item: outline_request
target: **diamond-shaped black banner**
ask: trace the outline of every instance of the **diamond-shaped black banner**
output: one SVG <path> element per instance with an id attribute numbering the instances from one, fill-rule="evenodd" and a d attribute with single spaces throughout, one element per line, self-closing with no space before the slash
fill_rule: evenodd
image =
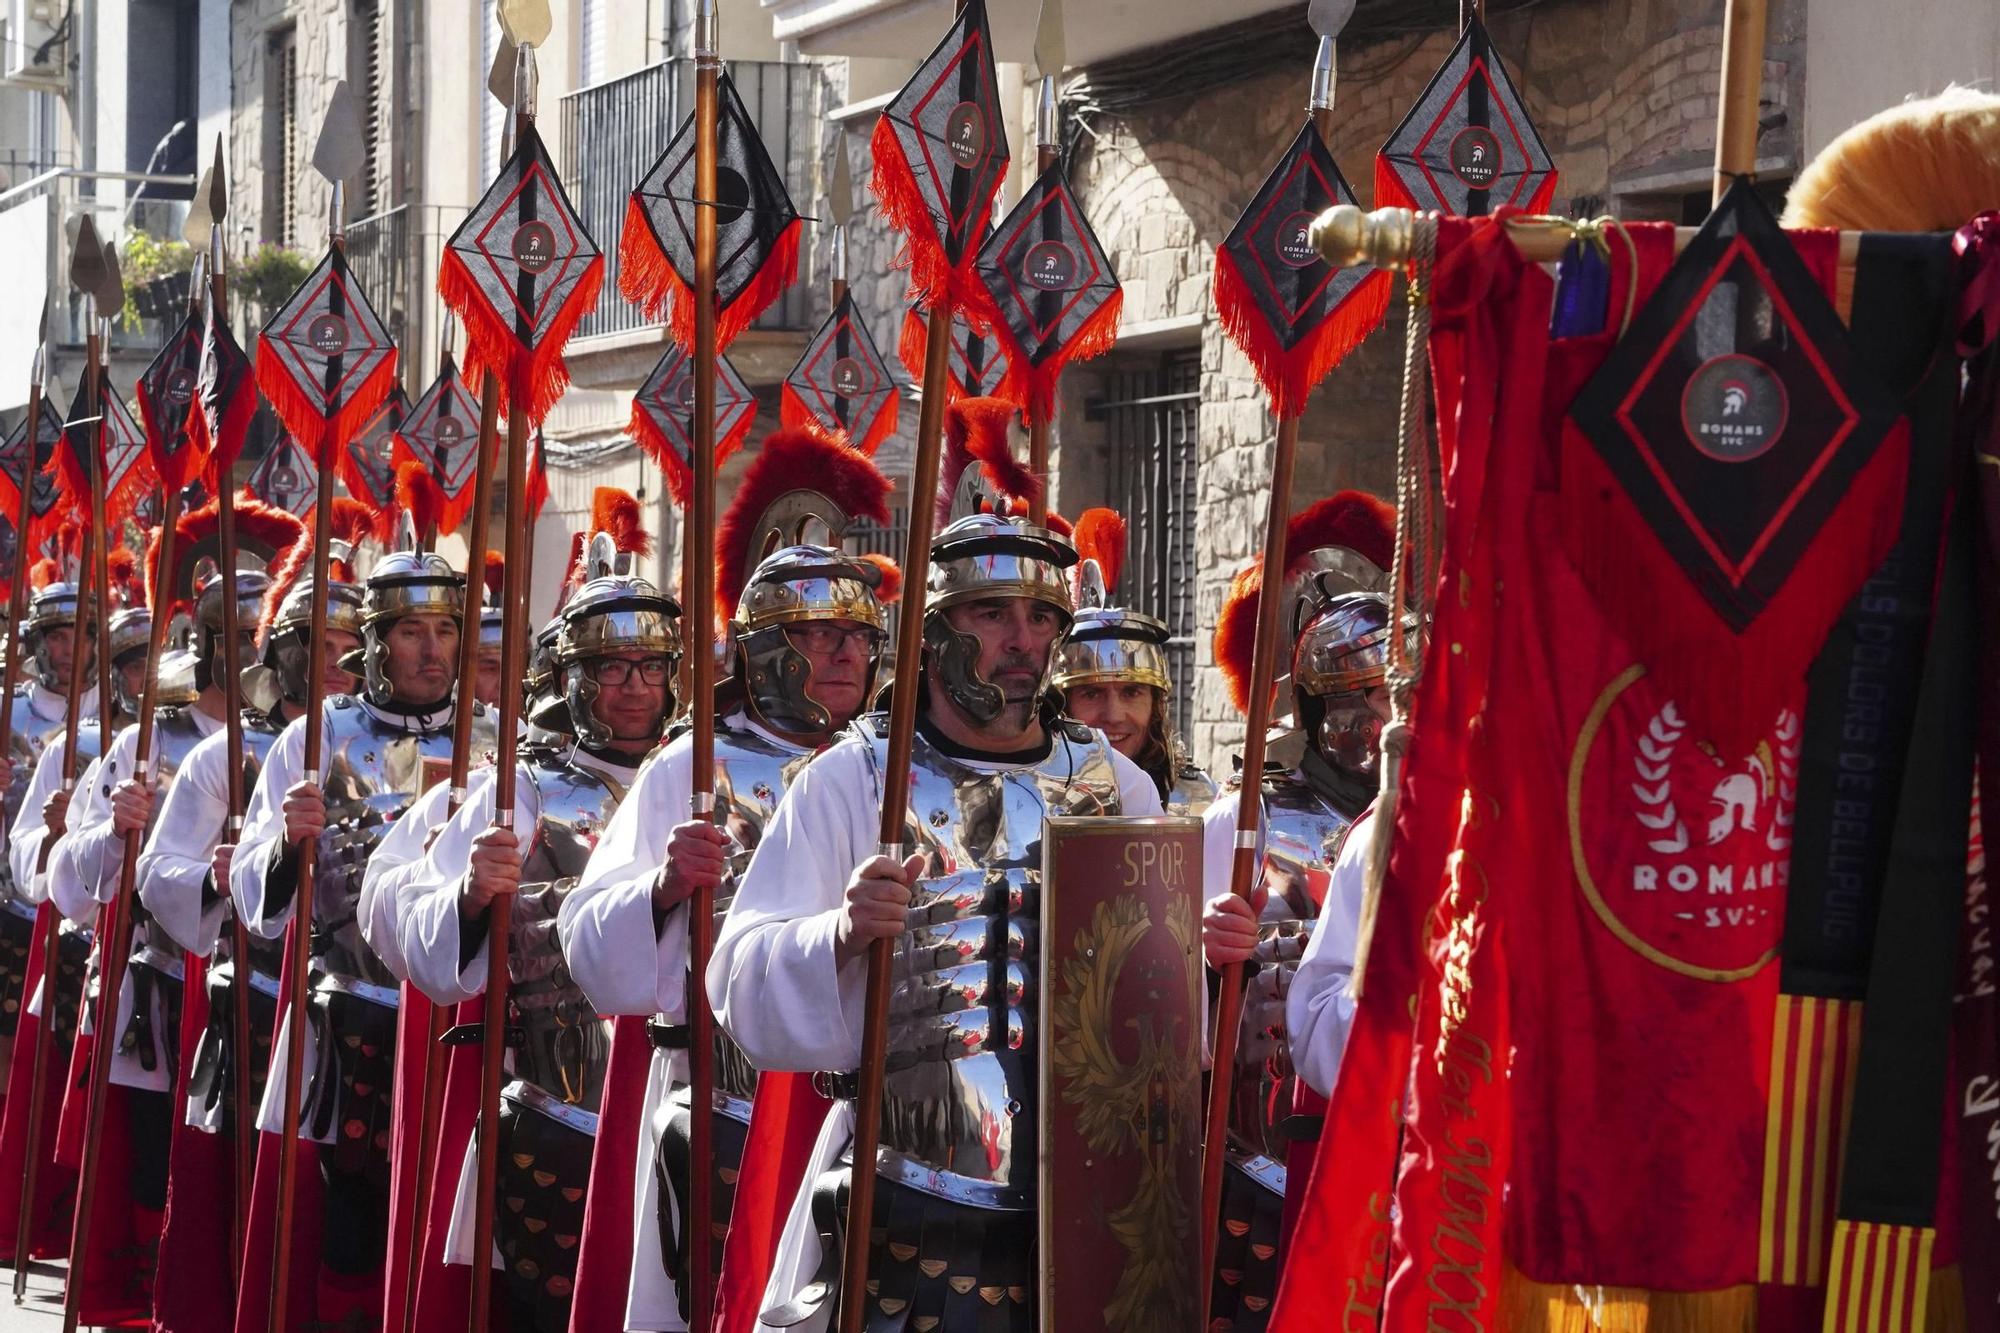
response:
<path id="1" fill-rule="evenodd" d="M 211 292 L 208 316 L 204 328 L 196 390 L 199 408 L 190 415 L 190 426 L 212 473 L 219 477 L 229 474 L 242 449 L 247 431 L 259 405 L 251 363 L 236 341 L 221 303 Z"/>
<path id="2" fill-rule="evenodd" d="M 1518 205 L 1533 213 L 1547 211 L 1556 189 L 1556 167 L 1477 15 L 1412 108 L 1378 153 L 1376 207 L 1397 205 L 1461 216 L 1484 216 L 1503 205 Z"/>
<path id="3" fill-rule="evenodd" d="M 155 472 L 165 484 L 179 488 L 201 467 L 203 442 L 190 428 L 191 409 L 197 398 L 206 323 L 195 313 L 186 314 L 134 386 Z"/>
<path id="4" fill-rule="evenodd" d="M 282 433 L 245 483 L 257 499 L 303 520 L 313 509 L 317 500 L 318 471 L 313 459 L 291 436 Z"/>
<path id="5" fill-rule="evenodd" d="M 1316 128 L 1308 121 L 1258 191 L 1222 245 L 1265 327 L 1281 349 L 1289 350 L 1311 336 L 1373 272 L 1366 265 L 1337 269 L 1327 264 L 1310 242 L 1307 231 L 1313 219 L 1332 206 L 1357 202 Z"/>
<path id="6" fill-rule="evenodd" d="M 372 415 L 394 383 L 398 350 L 347 264 L 342 250 L 335 248 L 266 324 L 260 336 L 256 372 L 258 383 L 283 425 L 318 459 Z"/>
<path id="7" fill-rule="evenodd" d="M 63 417 L 55 402 L 45 398 L 40 407 L 36 444 L 32 452 L 27 448 L 28 424 L 25 416 L 0 442 L 0 515 L 11 525 L 19 519 L 22 481 L 25 475 L 30 484 L 28 538 L 31 548 L 38 545 L 52 530 L 59 517 L 60 497 L 56 481 L 49 467 L 56 446 L 63 434 Z"/>
<path id="8" fill-rule="evenodd" d="M 1000 339 L 988 331 L 975 330 L 961 313 L 955 311 L 951 323 L 948 390 L 952 397 L 995 397 L 1007 393 L 1011 364 Z M 897 349 L 900 361 L 913 380 L 922 380 L 928 341 L 928 312 L 920 305 L 912 305 L 907 311 Z"/>
<path id="9" fill-rule="evenodd" d="M 892 225 L 903 233 L 911 251 L 913 285 L 921 296 L 937 291 L 976 251 L 985 231 L 995 192 L 1008 169 L 1009 155 L 984 0 L 967 0 L 951 30 L 884 111 L 872 138 L 874 188 Z"/>
<path id="10" fill-rule="evenodd" d="M 394 499 L 394 441 L 398 427 L 410 410 L 410 401 L 399 384 L 377 411 L 345 445 L 337 474 L 351 496 L 379 513 L 389 507 Z"/>
<path id="11" fill-rule="evenodd" d="M 691 480 L 694 397 L 694 367 L 687 351 L 672 344 L 634 396 L 629 429 L 635 440 L 661 468 L 673 494 L 684 502 Z M 753 392 L 728 360 L 718 355 L 716 363 L 716 460 L 718 465 L 744 443 L 752 427 L 757 405 Z"/>
<path id="12" fill-rule="evenodd" d="M 788 287 L 796 272 L 800 221 L 785 185 L 727 72 L 718 79 L 716 292 L 719 350 Z M 685 346 L 693 343 L 694 236 L 698 209 L 695 173 L 695 121 L 692 112 L 633 193 L 634 211 L 621 244 L 620 290 L 655 318 L 671 292 L 674 336 Z"/>
<path id="13" fill-rule="evenodd" d="M 782 419 L 787 426 L 815 425 L 847 437 L 862 452 L 871 454 L 895 427 L 899 412 L 900 390 L 849 293 L 832 310 L 784 382 L 781 397 Z"/>
<path id="14" fill-rule="evenodd" d="M 1668 550 L 1721 618 L 1738 630 L 1755 619 L 1790 577 L 1821 527 L 1901 415 L 1895 399 L 1870 368 L 1854 359 L 1845 330 L 1826 296 L 1753 188 L 1733 186 L 1571 408 L 1572 418 Z"/>
<path id="15" fill-rule="evenodd" d="M 470 507 L 477 472 L 480 418 L 480 405 L 468 388 L 454 361 L 448 355 L 439 375 L 407 413 L 396 435 L 409 456 L 426 464 L 445 495 L 446 514 L 440 525 L 442 531 L 454 531 L 462 514 L 456 513 L 460 505 Z"/>
<path id="16" fill-rule="evenodd" d="M 601 253 L 573 208 L 539 135 L 530 123 L 498 177 L 448 241 L 439 279 L 440 296 L 461 320 L 467 332 L 466 365 L 501 372 L 503 393 L 520 396 L 529 420 L 539 423 L 567 385 L 560 354 L 575 323 L 595 304 L 604 271 Z"/>

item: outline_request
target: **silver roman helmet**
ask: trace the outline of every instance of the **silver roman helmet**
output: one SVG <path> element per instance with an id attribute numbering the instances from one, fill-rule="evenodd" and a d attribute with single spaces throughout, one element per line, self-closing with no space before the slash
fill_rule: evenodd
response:
<path id="1" fill-rule="evenodd" d="M 78 584 L 68 579 L 57 579 L 37 588 L 31 598 L 27 616 L 22 623 L 23 645 L 31 656 L 36 680 L 46 689 L 59 690 L 67 688 L 67 681 L 62 678 L 46 646 L 45 637 L 49 631 L 61 628 L 74 628 L 78 623 Z M 88 638 L 79 635 L 76 645 L 77 651 L 86 651 Z"/>
<path id="2" fill-rule="evenodd" d="M 570 725 L 568 729 L 584 746 L 603 746 L 612 740 L 609 730 L 596 720 L 593 707 L 599 687 L 590 669 L 591 660 L 634 650 L 669 658 L 669 680 L 661 721 L 672 711 L 671 667 L 681 655 L 678 602 L 660 592 L 652 583 L 632 573 L 633 552 L 621 551 L 611 532 L 598 532 L 590 539 L 583 553 L 582 581 L 562 607 L 562 634 L 555 647 L 554 664 Z"/>
<path id="3" fill-rule="evenodd" d="M 220 659 L 226 581 L 219 571 L 212 571 L 201 579 L 195 597 L 194 632 L 191 651 L 197 688 L 206 688 L 212 681 L 215 664 Z M 235 573 L 236 621 L 239 635 L 254 635 L 270 585 L 270 578 L 262 571 L 240 569 Z"/>
<path id="4" fill-rule="evenodd" d="M 1114 511 L 1097 507 L 1078 515 L 1074 540 L 1081 562 L 1077 565 L 1075 619 L 1057 652 L 1052 684 L 1060 691 L 1087 684 L 1138 683 L 1166 692 L 1172 687 L 1165 647 L 1171 631 L 1160 619 L 1115 604 L 1113 597 L 1122 568 L 1125 544 L 1125 521 Z"/>
<path id="5" fill-rule="evenodd" d="M 384 706 L 392 700 L 392 690 L 387 674 L 387 631 L 396 620 L 413 615 L 442 615 L 463 623 L 465 580 L 444 557 L 432 552 L 401 550 L 388 553 L 374 565 L 363 585 L 361 613 L 361 671 L 364 692 L 371 702 Z"/>
<path id="6" fill-rule="evenodd" d="M 859 519 L 886 525 L 889 482 L 867 457 L 845 443 L 813 430 L 787 429 L 769 435 L 719 526 L 718 612 L 729 619 L 734 674 L 749 713 L 778 731 L 797 736 L 823 735 L 852 719 L 835 715 L 814 695 L 811 659 L 796 646 L 794 636 L 806 624 L 843 621 L 859 626 L 868 640 L 868 663 L 861 696 L 864 705 L 873 694 L 886 630 L 885 602 L 892 599 L 893 565 L 840 549 L 849 531 Z"/>
<path id="7" fill-rule="evenodd" d="M 999 716 L 1007 702 L 1003 691 L 977 673 L 978 639 L 955 631 L 943 613 L 960 603 L 996 598 L 1026 597 L 1043 602 L 1059 611 L 1067 623 L 1074 615 L 1067 571 L 1078 561 L 1071 541 L 1050 529 L 992 514 L 975 514 L 955 520 L 938 535 L 931 545 L 924 627 L 926 662 L 936 679 L 965 714 L 983 723 Z M 1051 684 L 1056 654 L 1052 651 L 1036 693 L 1045 693 Z"/>
<path id="8" fill-rule="evenodd" d="M 119 609 L 109 615 L 104 647 L 112 667 L 111 680 L 119 707 L 130 716 L 138 713 L 139 699 L 127 691 L 121 668 L 136 656 L 144 656 L 150 645 L 152 618 L 150 611 L 143 607 L 133 606 Z"/>
<path id="9" fill-rule="evenodd" d="M 311 577 L 311 543 L 306 541 L 285 556 L 264 602 L 257 664 L 245 670 L 243 680 L 246 700 L 255 708 L 267 714 L 277 714 L 285 702 L 297 707 L 307 703 L 315 665 L 309 641 L 313 608 L 319 592 Z M 325 599 L 327 628 L 347 631 L 359 637 L 363 633 L 361 588 L 352 582 L 330 578 Z M 336 572 L 344 573 L 344 559 L 334 565 Z"/>

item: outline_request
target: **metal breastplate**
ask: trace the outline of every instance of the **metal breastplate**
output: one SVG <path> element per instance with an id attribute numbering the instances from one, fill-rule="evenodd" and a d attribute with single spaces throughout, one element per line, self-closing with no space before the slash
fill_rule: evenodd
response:
<path id="1" fill-rule="evenodd" d="M 188 708 L 175 707 L 156 710 L 153 739 L 153 766 L 158 778 L 154 808 L 155 820 L 164 802 L 160 794 L 168 787 L 189 754 L 205 736 Z M 136 894 L 132 897 L 133 927 L 131 959 L 136 962 L 149 955 L 178 958 L 182 948 L 157 922 Z"/>
<path id="2" fill-rule="evenodd" d="M 1050 815 L 1118 815 L 1120 786 L 1108 745 L 1088 732 L 1055 731 L 1049 757 L 1029 768 L 983 772 L 942 753 L 919 735 L 914 746 L 907 844 L 925 854 L 928 863 L 910 912 L 910 929 L 898 940 L 890 1012 L 881 1141 L 890 1152 L 888 1169 L 915 1188 L 988 1208 L 1033 1208 L 1037 1183 L 1040 888 L 1043 820 Z M 878 799 L 886 756 L 884 729 L 871 717 L 855 724 L 870 743 L 871 773 Z"/>
<path id="3" fill-rule="evenodd" d="M 1352 821 L 1291 774 L 1268 774 L 1263 784 L 1263 824 L 1260 834 L 1261 874 L 1268 893 L 1260 920 L 1260 941 L 1248 971 L 1230 1128 L 1243 1146 L 1283 1162 L 1287 1143 L 1278 1126 L 1292 1113 L 1297 1082 L 1290 1057 L 1285 1015 L 1285 999 L 1328 889 L 1333 866 Z"/>
<path id="4" fill-rule="evenodd" d="M 1171 815 L 1201 816 L 1216 798 L 1217 788 L 1213 780 L 1200 768 L 1188 764 L 1181 767 L 1163 801 L 1165 813 Z"/>
<path id="5" fill-rule="evenodd" d="M 424 760 L 450 761 L 453 739 L 449 722 L 428 734 L 413 732 L 383 722 L 351 696 L 329 701 L 323 738 L 326 827 L 319 840 L 313 909 L 315 944 L 327 972 L 392 988 L 399 983 L 361 938 L 355 917 L 366 864 L 387 828 L 421 793 L 425 785 Z M 494 743 L 494 727 L 490 714 L 473 720 L 473 745 L 484 749 Z"/>
<path id="6" fill-rule="evenodd" d="M 714 894 L 714 928 L 718 934 L 741 878 L 790 781 L 815 753 L 775 743 L 754 732 L 717 726 L 714 757 L 718 809 L 734 844 L 730 853 L 730 871 Z M 715 1035 L 716 1086 L 723 1094 L 747 1100 L 754 1096 L 757 1074 L 754 1066 L 731 1039 L 717 1028 Z"/>
<path id="7" fill-rule="evenodd" d="M 243 746 L 244 782 L 243 790 L 246 794 L 253 791 L 271 750 L 282 729 L 263 714 L 246 709 L 243 713 L 241 735 Z M 245 931 L 244 935 L 253 972 L 275 978 L 280 975 L 283 957 L 283 939 L 267 939 L 254 932 Z M 218 954 L 224 959 L 233 958 L 234 938 L 232 932 L 224 931 Z M 226 827 L 218 836 L 228 837 Z"/>
<path id="8" fill-rule="evenodd" d="M 64 720 L 60 717 L 52 721 L 39 717 L 32 709 L 28 688 L 22 687 L 7 701 L 12 713 L 12 727 L 9 737 L 8 756 L 14 763 L 13 779 L 0 803 L 0 811 L 5 821 L 0 829 L 12 830 L 15 826 L 22 802 L 29 786 L 34 766 L 51 741 L 64 733 Z M 12 899 L 15 895 L 12 871 L 4 857 L 0 859 L 0 900 Z"/>
<path id="9" fill-rule="evenodd" d="M 559 907 L 575 886 L 598 839 L 625 792 L 604 776 L 546 752 L 530 756 L 525 766 L 536 791 L 540 809 L 511 916 L 508 958 L 510 1001 L 526 1040 L 513 1054 L 516 1075 L 566 1103 L 597 1111 L 609 1052 L 609 1030 L 570 973 L 556 932 Z"/>

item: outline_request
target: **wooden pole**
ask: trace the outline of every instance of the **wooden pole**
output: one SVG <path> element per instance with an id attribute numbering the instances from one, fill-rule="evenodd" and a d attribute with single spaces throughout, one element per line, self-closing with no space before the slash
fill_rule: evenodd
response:
<path id="1" fill-rule="evenodd" d="M 499 402 L 497 373 L 487 373 L 481 387 L 481 407 L 467 563 L 467 605 L 460 636 L 448 809 L 454 815 L 465 799 L 472 754 L 472 728 L 476 707 L 473 688 L 477 678 L 480 635 L 472 605 L 490 538 L 491 478 L 497 452 Z M 442 1056 L 441 1041 L 450 1024 L 451 1007 L 433 1004 L 422 1058 L 423 1084 L 416 1152 L 414 1203 L 409 1230 L 404 1238 L 406 1283 L 395 1333 L 408 1333 L 414 1326 L 415 1301 L 432 1198 L 438 1133 L 448 1060 Z"/>
<path id="2" fill-rule="evenodd" d="M 52 903 L 45 903 L 44 970 L 42 1009 L 32 1055 L 23 1189 L 18 1209 L 13 1299 L 18 1306 L 24 1300 L 28 1258 L 32 1247 L 33 1203 L 41 1158 L 40 1139 L 57 1004 L 60 951 L 59 913 Z M 62 792 L 73 795 L 80 758 L 78 752 L 85 659 L 102 633 L 86 634 L 89 555 L 99 535 L 85 523 L 76 581 L 76 613 L 73 627 L 71 660 L 68 674 L 62 769 Z M 84 402 L 96 402 L 97 369 L 94 354 L 86 356 Z M 45 874 L 56 838 L 45 834 L 38 855 L 36 875 Z M 100 712 L 109 714 L 110 701 L 100 699 Z"/>
<path id="3" fill-rule="evenodd" d="M 292 1258 L 292 1224 L 296 1199 L 305 1038 L 318 839 L 307 839 L 297 847 L 297 874 L 292 917 L 285 935 L 288 976 L 281 1026 L 286 1018 L 286 1067 L 283 1088 L 275 1250 L 267 1324 L 268 1333 L 286 1333 Z M 330 573 L 331 516 L 334 498 L 334 456 L 347 442 L 337 439 L 318 461 L 312 576 L 313 597 L 309 623 L 310 665 L 304 733 L 303 773 L 305 780 L 320 783 L 323 754 L 324 673 L 321 667 L 325 654 Z M 333 186 L 331 247 L 337 254 L 344 249 L 343 213 L 344 191 L 337 181 Z"/>
<path id="4" fill-rule="evenodd" d="M 1233 896 L 1251 898 L 1258 878 L 1257 847 L 1263 816 L 1261 785 L 1277 660 L 1289 516 L 1299 436 L 1299 418 L 1280 415 L 1277 424 L 1262 560 L 1265 581 L 1257 606 L 1239 799 L 1229 887 Z M 1244 997 L 1244 965 L 1239 962 L 1223 967 L 1212 1042 L 1211 1078 L 1203 1142 L 1201 1212 L 1196 1216 L 1202 1244 L 1202 1275 L 1213 1273 L 1228 1141 L 1228 1115 Z M 1312 110 L 1317 132 L 1324 138 L 1331 127 L 1331 83 Z M 1320 59 L 1330 67 L 1332 56 L 1330 40 Z M 1205 1324 L 1209 1294 L 1204 1280 L 1202 1300 Z"/>
<path id="5" fill-rule="evenodd" d="M 71 1263 L 64 1286 L 63 1333 L 75 1333 L 90 1254 L 88 1243 L 102 1154 L 102 1128 L 112 1060 L 118 1046 L 116 1020 L 133 930 L 132 904 L 136 882 L 136 862 L 146 831 L 140 828 L 126 833 L 117 894 L 100 914 L 104 924 L 99 936 L 100 991 L 90 1066 L 83 1151 L 70 1245 Z M 159 661 L 165 647 L 169 620 L 160 591 L 171 582 L 181 504 L 180 491 L 169 488 L 164 498 L 160 548 L 160 587 L 153 591 L 159 612 L 150 621 L 145 690 L 140 700 L 133 777 L 142 782 L 150 780 Z M 95 593 L 100 618 L 106 614 L 109 531 L 106 520 L 104 420 L 99 421 L 96 446 L 88 460 L 92 529 L 99 537 L 93 544 L 97 578 Z M 110 655 L 104 650 L 97 654 L 102 704 L 109 691 Z M 100 706 L 100 761 L 108 752 L 109 708 Z M 101 367 L 97 378 L 100 416 L 110 391 Z"/>
<path id="6" fill-rule="evenodd" d="M 1736 177 L 1755 178 L 1763 60 L 1766 47 L 1768 0 L 1726 0 L 1713 201 L 1718 203 Z"/>
<path id="7" fill-rule="evenodd" d="M 683 624 L 691 627 L 691 814 L 695 819 L 714 820 L 715 574 L 715 446 L 718 348 L 716 281 L 718 221 L 712 201 L 718 199 L 718 82 L 720 70 L 717 17 L 713 0 L 702 0 L 696 28 L 694 413 L 688 534 L 689 574 Z M 689 975 L 685 993 L 689 1034 L 690 1132 L 686 1262 L 691 1329 L 708 1330 L 712 1322 L 713 1295 L 714 1065 L 713 1018 L 705 990 L 705 974 L 713 945 L 713 890 L 699 888 L 687 903 Z"/>

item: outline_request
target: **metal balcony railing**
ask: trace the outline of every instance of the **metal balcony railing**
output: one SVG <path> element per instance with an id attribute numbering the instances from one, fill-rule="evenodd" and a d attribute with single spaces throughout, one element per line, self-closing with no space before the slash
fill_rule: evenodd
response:
<path id="1" fill-rule="evenodd" d="M 606 253 L 606 286 L 596 311 L 580 323 L 577 336 L 588 337 L 633 331 L 657 325 L 618 295 L 618 245 L 630 195 L 693 109 L 695 62 L 677 57 L 561 98 L 559 162 L 564 185 L 589 231 Z M 813 64 L 736 61 L 725 65 L 770 154 L 783 173 L 796 208 L 811 213 L 819 148 L 820 71 Z M 801 330 L 809 326 L 812 291 L 803 264 L 800 279 L 751 326 L 757 329 Z"/>
<path id="2" fill-rule="evenodd" d="M 344 237 L 347 262 L 398 346 L 407 346 L 411 301 L 409 229 L 409 207 L 400 206 L 348 224 Z"/>

